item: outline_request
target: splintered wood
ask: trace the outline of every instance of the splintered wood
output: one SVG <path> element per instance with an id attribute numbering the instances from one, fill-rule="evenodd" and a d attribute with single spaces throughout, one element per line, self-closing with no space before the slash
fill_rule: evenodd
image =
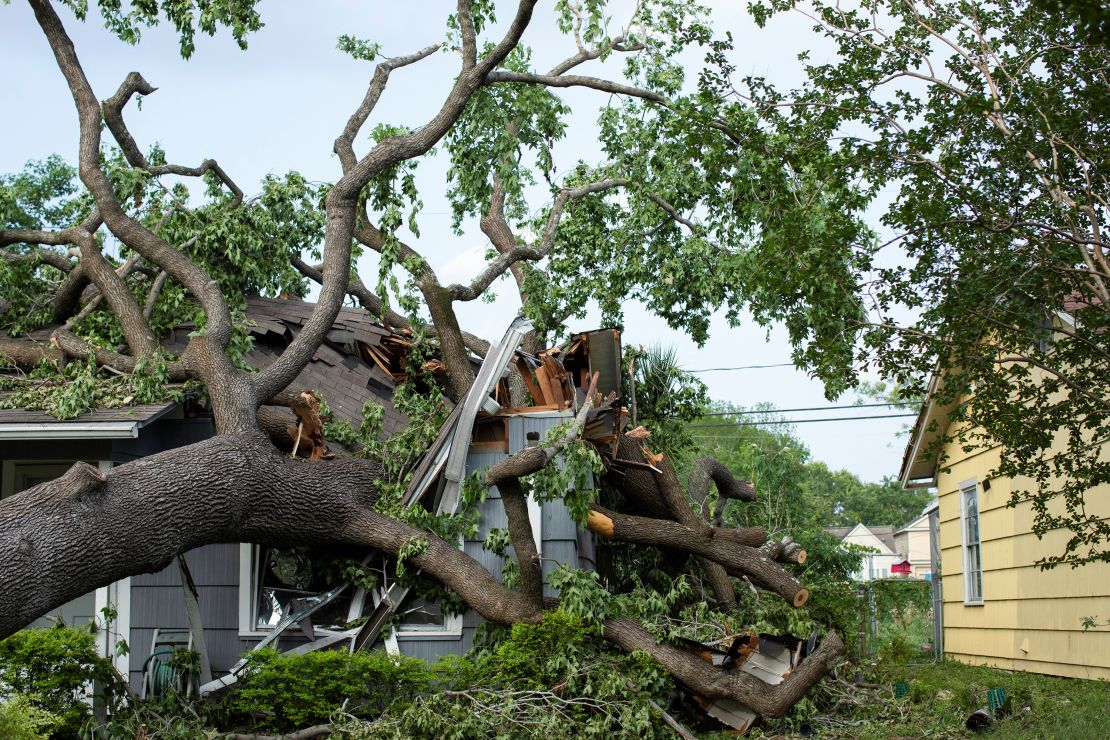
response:
<path id="1" fill-rule="evenodd" d="M 290 437 L 294 441 L 293 456 L 300 455 L 314 461 L 328 458 L 328 451 L 324 435 L 322 422 L 319 415 L 320 400 L 313 391 L 307 389 L 300 392 L 290 404 L 289 407 L 297 417 L 298 422 L 289 424 L 286 429 Z"/>

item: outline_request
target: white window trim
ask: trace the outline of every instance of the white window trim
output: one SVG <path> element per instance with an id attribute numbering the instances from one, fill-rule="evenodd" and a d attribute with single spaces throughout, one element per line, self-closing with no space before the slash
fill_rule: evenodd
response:
<path id="1" fill-rule="evenodd" d="M 414 625 L 400 626 L 392 632 L 393 638 L 448 637 L 461 638 L 464 618 L 460 615 L 445 615 L 444 626 L 434 625 Z"/>
<path id="2" fill-rule="evenodd" d="M 973 606 L 982 606 L 984 602 L 982 592 L 977 598 L 973 598 L 970 574 L 969 544 L 967 534 L 967 491 L 974 491 L 976 503 L 977 529 L 979 533 L 979 541 L 974 544 L 978 547 L 979 557 L 979 574 L 980 590 L 982 591 L 983 576 L 982 547 L 982 509 L 979 494 L 978 480 L 974 477 L 959 484 L 958 493 L 960 501 L 960 523 L 962 548 L 964 605 Z"/>
<path id="3" fill-rule="evenodd" d="M 240 638 L 263 638 L 269 634 L 271 630 L 261 630 L 257 628 L 255 614 L 257 599 L 253 591 L 256 578 L 256 558 L 257 546 L 249 543 L 240 543 L 239 554 L 239 607 L 238 611 L 239 617 L 238 633 Z"/>
<path id="4" fill-rule="evenodd" d="M 99 619 L 103 617 L 102 609 L 112 607 L 116 613 L 116 619 L 105 628 L 98 631 L 97 638 L 100 654 L 110 660 L 122 676 L 129 677 L 131 640 L 130 630 L 131 624 L 131 578 L 127 577 L 106 586 L 96 589 L 94 597 L 94 619 Z M 111 461 L 98 461 L 98 468 L 103 471 L 109 471 L 115 464 Z M 116 647 L 121 639 L 127 645 L 128 651 L 120 655 L 116 655 Z"/>

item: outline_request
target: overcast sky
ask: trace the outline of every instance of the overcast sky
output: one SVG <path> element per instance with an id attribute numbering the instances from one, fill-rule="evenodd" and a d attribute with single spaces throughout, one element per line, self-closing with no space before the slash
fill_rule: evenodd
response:
<path id="1" fill-rule="evenodd" d="M 334 181 L 340 172 L 331 144 L 364 93 L 373 68 L 335 50 L 336 37 L 345 33 L 378 41 L 387 56 L 406 54 L 442 40 L 451 3 L 424 1 L 405 3 L 273 0 L 262 5 L 265 28 L 249 38 L 250 49 L 243 53 L 228 37 L 199 38 L 194 58 L 185 63 L 178 54 L 176 37 L 164 28 L 147 32 L 138 47 L 128 47 L 106 32 L 96 18 L 82 25 L 64 7 L 60 11 L 97 96 L 109 97 L 130 70 L 140 71 L 159 91 L 126 111 L 130 129 L 142 148 L 159 141 L 171 162 L 192 165 L 213 156 L 248 194 L 256 192 L 262 176 L 296 170 L 316 181 Z M 70 95 L 28 6 L 16 0 L 0 7 L 0 85 L 6 110 L 0 122 L 0 172 L 14 172 L 27 161 L 58 153 L 75 163 L 78 143 L 76 115 Z M 684 367 L 692 370 L 789 363 L 790 349 L 783 332 L 766 332 L 752 323 L 733 329 L 719 315 L 706 345 L 699 347 L 638 307 L 628 307 L 624 339 L 627 344 L 674 344 Z M 761 31 L 745 15 L 740 1 L 714 2 L 714 27 L 731 30 L 737 42 L 734 61 L 740 74 L 761 74 L 784 86 L 801 81 L 795 54 L 808 48 L 820 63 L 829 49 L 800 15 L 780 18 Z M 906 438 L 896 436 L 908 419 L 874 420 L 799 424 L 795 430 L 818 458 L 834 469 L 845 468 L 870 481 L 897 474 Z M 421 164 L 421 182 L 435 187 L 422 188 L 421 238 L 417 244 L 445 282 L 469 280 L 480 268 L 487 241 L 474 223 L 459 237 L 451 233 L 449 207 L 442 195 L 443 161 Z M 830 405 L 820 384 L 791 367 L 699 373 L 714 399 L 749 406 L 767 402 L 781 409 Z M 457 58 L 443 52 L 395 74 L 365 132 L 376 122 L 419 125 L 437 110 L 457 69 Z M 593 121 L 607 97 L 592 91 L 558 91 L 574 111 L 569 138 L 559 146 L 557 163 L 598 157 Z M 497 303 L 466 303 L 459 312 L 464 328 L 488 338 L 498 337 L 520 304 L 509 284 L 496 285 Z M 534 48 L 537 67 L 547 68 L 574 52 L 573 42 L 557 33 L 551 21 L 551 2 L 542 2 L 523 41 Z M 797 419 L 850 415 L 842 411 L 790 413 Z M 688 78 L 696 78 L 698 58 L 691 57 Z M 503 17 L 511 17 L 508 3 L 498 2 Z M 893 412 L 862 408 L 857 415 Z M 368 263 L 360 268 L 367 276 L 377 272 Z M 587 320 L 580 329 L 596 328 Z"/>

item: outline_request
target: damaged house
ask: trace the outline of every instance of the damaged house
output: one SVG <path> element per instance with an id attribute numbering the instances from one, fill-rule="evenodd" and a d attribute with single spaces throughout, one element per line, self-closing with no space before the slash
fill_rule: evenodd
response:
<path id="1" fill-rule="evenodd" d="M 199 654 L 199 669 L 186 688 L 206 695 L 234 684 L 245 665 L 242 654 L 266 646 L 288 651 L 379 649 L 429 660 L 470 650 L 481 619 L 472 609 L 457 616 L 397 577 L 397 559 L 372 551 L 340 554 L 361 563 L 361 572 L 373 574 L 372 583 L 329 565 L 327 553 L 230 543 L 195 548 L 160 571 L 128 577 L 73 600 L 31 625 L 98 623 L 99 648 L 141 696 L 152 696 L 185 679 L 169 665 L 175 649 L 187 648 Z M 667 517 L 668 504 L 661 498 L 662 458 L 641 447 L 646 430 L 628 430 L 622 392 L 620 332 L 611 329 L 575 334 L 562 346 L 531 355 L 518 350 L 531 324 L 518 317 L 478 364 L 476 377 L 414 469 L 400 503 L 440 515 L 458 512 L 466 479 L 532 447 L 554 456 L 550 432 L 565 421 L 598 451 L 607 475 L 616 475 L 640 495 L 634 517 L 591 504 L 585 527 L 579 526 L 563 498 L 525 501 L 547 596 L 557 596 L 546 577 L 562 565 L 595 570 L 595 538 L 625 537 L 626 541 L 658 544 L 652 529 L 633 532 L 640 515 Z M 317 410 L 322 395 L 333 417 L 359 425 L 366 402 L 383 406 L 383 434 L 401 430 L 409 421 L 391 404 L 398 383 L 404 381 L 411 339 L 372 321 L 363 310 L 341 309 L 329 335 L 277 405 L 259 410 L 260 426 L 287 452 L 310 460 L 345 453 L 328 449 Z M 206 439 L 215 433 L 209 412 L 188 397 L 182 402 L 98 409 L 67 421 L 19 408 L 0 409 L 0 456 L 5 497 L 61 475 L 81 460 L 104 469 Z M 787 689 L 776 717 L 827 669 L 827 654 L 840 648 L 835 639 L 822 649 L 824 657 L 801 664 L 817 647 L 817 634 L 802 638 L 730 631 L 713 645 L 690 642 L 676 648 L 684 660 L 703 661 L 740 681 Z M 810 593 L 774 562 L 805 563 L 806 553 L 792 540 L 768 541 L 760 528 L 734 532 L 710 526 L 706 536 L 750 548 L 751 582 L 774 591 L 798 608 Z M 307 322 L 313 306 L 298 300 L 248 299 L 248 320 L 254 346 L 245 359 L 259 369 L 273 362 Z M 477 527 L 460 538 L 459 548 L 499 579 L 508 559 L 486 543 L 491 532 L 509 527 L 505 504 L 494 485 L 477 506 Z M 758 714 L 736 699 L 683 689 L 681 700 L 692 710 L 743 733 Z M 721 497 L 752 501 L 755 491 L 712 461 L 691 473 L 691 498 L 704 507 L 711 479 Z M 520 381 L 533 405 L 512 406 L 510 384 Z M 674 527 L 704 527 L 687 503 Z M 185 325 L 171 333 L 166 346 L 176 350 L 193 328 Z M 51 329 L 26 337 L 27 342 L 42 342 Z M 434 373 L 438 363 L 432 359 L 424 368 Z"/>
<path id="2" fill-rule="evenodd" d="M 436 603 L 423 601 L 393 581 L 386 561 L 365 563 L 381 575 L 381 587 L 370 592 L 316 571 L 306 554 L 243 544 L 214 544 L 198 548 L 160 572 L 129 577 L 74 600 L 32 625 L 104 623 L 102 608 L 113 607 L 117 616 L 99 633 L 100 647 L 137 691 L 154 692 L 159 654 L 187 646 L 202 654 L 202 682 L 215 689 L 233 675 L 243 652 L 262 645 L 303 650 L 348 644 L 352 649 L 379 643 L 390 651 L 429 659 L 467 652 L 480 619 L 474 612 L 446 616 Z M 448 511 L 457 505 L 462 479 L 543 440 L 549 429 L 573 416 L 595 371 L 599 392 L 613 401 L 619 394 L 620 339 L 614 330 L 581 335 L 562 353 L 554 350 L 532 358 L 515 351 L 529 324 L 519 319 L 486 357 L 471 395 L 461 400 L 415 474 L 406 502 Z M 37 411 L 0 409 L 0 464 L 4 497 L 63 474 L 74 462 L 83 461 L 106 468 L 204 439 L 215 433 L 208 413 L 189 401 L 89 411 L 75 419 L 60 420 Z M 363 405 L 372 401 L 383 406 L 383 434 L 394 433 L 408 422 L 390 403 L 397 383 L 403 379 L 408 339 L 377 324 L 362 310 L 342 309 L 327 339 L 289 390 L 312 389 L 325 399 L 334 417 L 359 425 Z M 593 534 L 578 528 L 561 500 L 530 503 L 530 516 L 545 575 L 561 563 L 593 568 Z M 309 318 L 313 305 L 299 301 L 251 298 L 247 306 L 253 347 L 246 359 L 257 368 L 270 364 Z M 460 546 L 499 577 L 506 559 L 482 548 L 489 531 L 507 526 L 496 488 L 480 506 L 479 532 Z M 259 416 L 267 430 L 291 429 L 305 457 L 316 453 L 309 435 L 297 431 L 297 417 L 286 408 L 264 406 Z M 616 444 L 616 411 L 613 405 L 593 412 L 586 431 L 593 439 Z M 506 377 L 510 365 L 521 370 L 536 406 L 508 409 Z M 171 350 L 184 341 L 192 327 L 184 326 L 166 340 Z M 49 327 L 27 337 L 27 342 L 45 341 Z M 119 655 L 120 640 L 130 651 Z"/>

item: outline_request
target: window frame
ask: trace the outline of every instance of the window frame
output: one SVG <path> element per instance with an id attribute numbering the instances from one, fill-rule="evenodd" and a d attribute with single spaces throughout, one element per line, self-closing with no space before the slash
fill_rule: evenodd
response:
<path id="1" fill-rule="evenodd" d="M 979 485 L 977 479 L 973 478 L 959 484 L 958 493 L 960 501 L 961 550 L 963 562 L 963 576 L 964 605 L 971 606 L 980 606 L 984 605 L 983 586 L 981 516 L 982 512 L 979 496 Z M 969 498 L 974 500 L 975 541 L 971 543 L 969 535 Z"/>
<path id="2" fill-rule="evenodd" d="M 261 639 L 271 634 L 273 628 L 262 628 L 257 625 L 258 589 L 261 546 L 249 543 L 240 543 L 239 556 L 239 612 L 238 635 L 244 639 Z M 392 633 L 396 637 L 411 639 L 424 637 L 435 638 L 461 638 L 463 627 L 463 615 L 446 615 L 443 624 L 411 625 L 400 624 Z M 367 594 L 376 606 L 381 597 L 379 588 Z"/>

